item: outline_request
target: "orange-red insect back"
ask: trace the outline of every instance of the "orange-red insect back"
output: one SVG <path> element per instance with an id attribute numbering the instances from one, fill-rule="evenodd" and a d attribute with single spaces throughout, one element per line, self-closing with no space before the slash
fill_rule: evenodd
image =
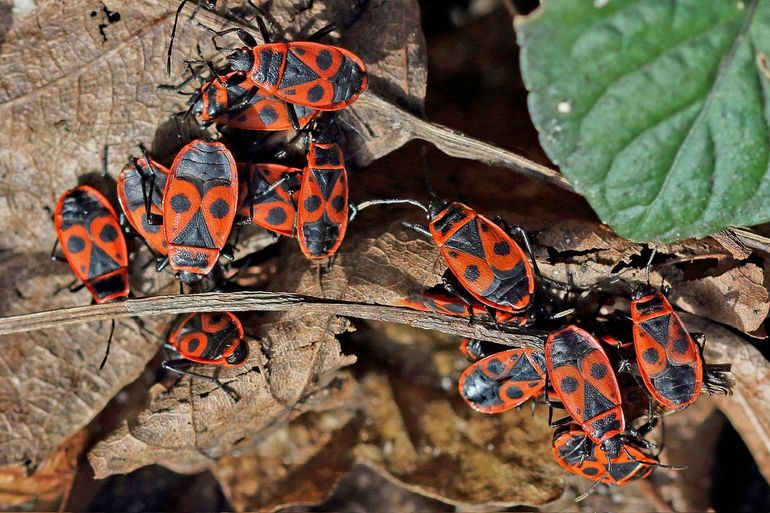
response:
<path id="1" fill-rule="evenodd" d="M 352 104 L 367 87 L 368 81 L 365 65 L 358 56 L 346 49 L 314 42 L 291 42 L 289 43 L 273 43 L 241 48 L 229 56 L 231 68 L 235 71 L 247 73 L 249 78 L 262 90 L 290 103 L 324 111 L 341 110 Z"/>
<path id="2" fill-rule="evenodd" d="M 431 208 L 429 230 L 447 265 L 459 282 L 476 300 L 495 309 L 513 313 L 523 312 L 531 306 L 534 294 L 535 284 L 532 266 L 523 250 L 500 226 L 463 204 L 455 202 L 440 209 Z"/>
<path id="3" fill-rule="evenodd" d="M 227 367 L 236 367 L 242 365 L 248 357 L 248 344 L 245 339 L 242 325 L 238 318 L 228 312 L 216 313 L 193 313 L 183 318 L 169 337 L 169 342 L 178 353 L 186 359 L 200 364 L 221 365 Z"/>
<path id="4" fill-rule="evenodd" d="M 215 264 L 231 232 L 238 201 L 238 184 L 236 163 L 228 149 L 220 142 L 195 140 L 184 147 L 176 157 L 171 167 L 164 195 L 163 208 L 163 226 L 168 248 L 169 265 L 176 270 L 181 281 L 192 282 L 209 273 Z"/>
<path id="5" fill-rule="evenodd" d="M 622 436 L 625 430 L 625 418 L 621 406 L 621 396 L 618 382 L 606 353 L 594 336 L 573 324 L 547 336 L 544 350 L 547 374 L 555 392 L 571 417 L 587 434 L 594 443 L 599 444 L 609 458 L 616 458 L 623 448 Z"/>
<path id="6" fill-rule="evenodd" d="M 303 173 L 298 196 L 297 237 L 303 254 L 310 259 L 318 259 L 334 255 L 344 239 L 349 219 L 348 184 L 344 156 L 340 147 L 335 143 L 311 142 L 308 152 L 308 163 Z"/>
<path id="7" fill-rule="evenodd" d="M 105 197 L 94 188 L 83 185 L 67 191 L 62 195 L 57 204 L 54 216 L 54 222 L 58 240 L 67 261 L 76 276 L 90 291 L 96 304 L 127 299 L 129 292 L 127 264 L 128 260 L 126 243 L 114 210 Z"/>

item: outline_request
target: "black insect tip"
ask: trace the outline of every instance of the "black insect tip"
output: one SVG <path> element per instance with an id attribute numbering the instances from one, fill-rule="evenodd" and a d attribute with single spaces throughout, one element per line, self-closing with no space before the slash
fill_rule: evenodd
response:
<path id="1" fill-rule="evenodd" d="M 186 271 L 179 271 L 176 276 L 181 282 L 187 284 L 192 284 L 197 282 L 201 280 L 204 275 L 199 274 Z"/>
<path id="2" fill-rule="evenodd" d="M 248 357 L 248 345 L 245 341 L 241 340 L 238 344 L 234 352 L 226 359 L 228 364 L 233 366 L 242 364 Z"/>

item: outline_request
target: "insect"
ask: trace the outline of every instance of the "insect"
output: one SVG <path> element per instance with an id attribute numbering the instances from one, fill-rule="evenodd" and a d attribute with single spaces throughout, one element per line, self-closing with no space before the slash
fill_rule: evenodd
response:
<path id="1" fill-rule="evenodd" d="M 249 350 L 242 325 L 238 318 L 228 312 L 218 312 L 216 313 L 193 313 L 183 318 L 169 336 L 167 346 L 177 352 L 182 358 L 164 361 L 161 367 L 175 373 L 214 382 L 237 401 L 238 394 L 218 379 L 219 367 L 237 367 L 243 365 L 249 356 Z M 213 377 L 187 370 L 186 368 L 196 363 L 219 366 Z"/>
<path id="2" fill-rule="evenodd" d="M 167 255 L 167 244 L 162 226 L 149 224 L 147 214 L 148 210 L 151 215 L 162 216 L 163 194 L 169 170 L 160 164 L 145 157 L 133 160 L 121 170 L 117 180 L 117 187 L 118 199 L 126 218 L 135 231 L 140 234 L 154 252 L 160 255 Z"/>
<path id="3" fill-rule="evenodd" d="M 544 347 L 547 376 L 556 394 L 572 419 L 586 432 L 588 437 L 604 451 L 610 459 L 616 458 L 623 448 L 623 435 L 625 431 L 625 420 L 621 405 L 621 396 L 617 380 L 611 366 L 609 359 L 599 343 L 590 333 L 574 325 L 570 325 L 549 335 Z"/>
<path id="4" fill-rule="evenodd" d="M 114 210 L 105 197 L 91 186 L 82 185 L 67 191 L 60 198 L 55 209 L 54 220 L 57 237 L 57 243 L 61 245 L 64 256 L 76 276 L 91 293 L 95 303 L 103 303 L 128 299 L 129 292 L 127 264 L 128 260 L 126 243 Z"/>
<path id="5" fill-rule="evenodd" d="M 570 472 L 590 480 L 615 485 L 624 485 L 636 480 L 643 479 L 649 476 L 659 464 L 658 458 L 645 454 L 642 450 L 631 444 L 626 445 L 626 452 L 622 452 L 609 462 L 609 458 L 600 446 L 595 445 L 581 428 L 573 423 L 556 430 L 553 438 L 552 449 L 554 457 L 559 465 Z"/>
<path id="6" fill-rule="evenodd" d="M 307 156 L 308 162 L 301 179 L 297 203 L 298 212 L 297 219 L 297 235 L 300 247 L 304 255 L 310 259 L 316 259 L 333 256 L 340 246 L 345 235 L 348 223 L 355 215 L 355 207 L 349 212 L 347 175 L 343 153 L 338 144 L 331 142 L 322 142 L 317 140 L 310 143 Z"/>
<path id="7" fill-rule="evenodd" d="M 545 362 L 541 352 L 530 348 L 516 348 L 502 351 L 483 358 L 469 366 L 460 376 L 458 386 L 461 396 L 471 408 L 479 412 L 491 414 L 500 413 L 519 406 L 528 400 L 542 394 L 545 387 Z"/>
<path id="8" fill-rule="evenodd" d="M 259 46 L 253 36 L 240 29 L 229 29 L 217 35 L 223 35 L 234 30 L 245 45 L 228 56 L 231 71 L 246 75 L 262 90 L 294 105 L 301 105 L 312 109 L 326 111 L 341 110 L 353 103 L 366 88 L 368 83 L 365 64 L 352 52 L 343 48 L 309 41 L 282 43 L 272 43 L 261 18 L 257 18 L 264 43 Z M 332 27 L 325 27 L 308 39 L 317 39 L 329 32 Z"/>
<path id="9" fill-rule="evenodd" d="M 469 317 L 469 312 L 466 303 L 455 295 L 427 290 L 420 293 L 411 295 L 406 298 L 400 300 L 399 304 L 414 310 L 437 313 L 446 315 L 462 317 Z M 498 311 L 494 311 L 496 321 L 499 323 L 510 323 L 519 326 L 523 326 L 527 324 L 529 320 L 528 316 L 524 315 L 515 315 L 509 312 Z M 474 316 L 484 315 L 489 313 L 483 304 L 473 301 L 471 305 Z"/>
<path id="10" fill-rule="evenodd" d="M 96 304 L 126 300 L 129 295 L 127 246 L 115 212 L 106 198 L 99 192 L 90 186 L 82 185 L 67 191 L 60 198 L 55 209 L 54 220 L 57 241 L 51 253 L 55 259 L 56 244 L 61 244 L 65 259 L 77 278 L 91 293 Z M 109 355 L 115 324 L 113 319 L 105 353 L 99 369 L 103 369 Z"/>
<path id="11" fill-rule="evenodd" d="M 704 365 L 702 354 L 702 344 L 696 344 L 695 337 L 689 334 L 684 324 L 663 293 L 645 285 L 636 288 L 632 295 L 631 308 L 631 316 L 633 323 L 633 340 L 639 372 L 646 388 L 653 398 L 668 408 L 676 410 L 685 408 L 697 400 L 703 386 L 711 393 L 730 394 L 729 380 L 727 374 L 730 365 Z"/>
<path id="12" fill-rule="evenodd" d="M 191 109 L 201 122 L 203 127 L 216 123 L 244 130 L 276 131 L 287 130 L 307 125 L 319 112 L 300 105 L 293 106 L 293 110 L 291 114 L 285 101 L 264 93 L 245 75 L 235 72 L 211 80 L 202 86 L 199 91 L 191 100 Z M 296 120 L 291 119 L 296 114 Z"/>
<path id="13" fill-rule="evenodd" d="M 175 351 L 187 360 L 197 363 L 233 367 L 241 366 L 248 357 L 249 352 L 242 325 L 238 318 L 228 312 L 216 313 L 194 313 L 184 317 L 170 335 L 168 341 Z M 169 369 L 169 364 L 163 366 Z"/>
<path id="14" fill-rule="evenodd" d="M 238 163 L 239 181 L 239 207 L 238 211 L 241 216 L 262 227 L 275 233 L 291 237 L 294 233 L 295 216 L 297 211 L 295 202 L 292 196 L 299 186 L 298 176 L 302 174 L 302 170 L 275 164 L 244 164 Z M 282 180 L 280 186 L 270 189 L 270 186 Z"/>
<path id="15" fill-rule="evenodd" d="M 222 143 L 213 141 L 193 140 L 178 153 L 171 167 L 164 193 L 162 222 L 168 249 L 168 261 L 172 269 L 176 270 L 178 278 L 184 283 L 193 283 L 211 271 L 227 241 L 233 225 L 238 199 L 238 184 L 236 164 L 230 152 Z M 160 222 L 155 216 L 147 215 L 151 222 Z"/>

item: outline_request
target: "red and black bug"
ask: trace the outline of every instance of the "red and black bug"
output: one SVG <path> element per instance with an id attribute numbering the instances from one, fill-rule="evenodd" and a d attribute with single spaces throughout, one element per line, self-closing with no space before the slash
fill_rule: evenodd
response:
<path id="1" fill-rule="evenodd" d="M 622 452 L 610 461 L 604 450 L 598 445 L 594 444 L 584 431 L 578 425 L 570 424 L 556 431 L 553 438 L 552 451 L 555 459 L 560 466 L 572 473 L 593 481 L 614 485 L 624 485 L 636 480 L 643 479 L 649 476 L 659 464 L 659 460 L 631 444 L 625 446 L 627 452 Z"/>
<path id="2" fill-rule="evenodd" d="M 293 194 L 299 187 L 298 177 L 302 175 L 302 170 L 277 164 L 242 164 L 238 163 L 239 179 L 239 207 L 238 211 L 241 216 L 262 227 L 275 233 L 290 237 L 294 235 L 294 228 L 297 209 Z M 270 187 L 280 181 L 282 182 L 276 187 Z"/>
<path id="3" fill-rule="evenodd" d="M 237 50 L 228 56 L 231 70 L 248 76 L 261 90 L 289 103 L 323 111 L 341 110 L 353 103 L 366 88 L 368 81 L 365 64 L 352 52 L 343 48 L 309 41 L 282 43 L 271 43 L 261 19 L 257 18 L 265 44 L 259 45 L 251 35 L 240 29 L 235 30 L 246 46 Z M 324 28 L 309 39 L 316 39 L 331 30 Z"/>
<path id="4" fill-rule="evenodd" d="M 502 351 L 483 358 L 469 366 L 460 376 L 458 386 L 461 395 L 468 405 L 478 412 L 492 414 L 504 412 L 521 405 L 529 399 L 540 396 L 545 388 L 545 364 L 542 352 L 529 348 L 516 348 Z"/>
<path id="5" fill-rule="evenodd" d="M 179 354 L 182 358 L 163 361 L 163 368 L 178 374 L 206 380 L 215 383 L 237 401 L 239 397 L 237 393 L 218 379 L 218 372 L 221 367 L 237 367 L 243 365 L 249 356 L 249 349 L 242 325 L 238 318 L 228 312 L 218 312 L 216 313 L 194 313 L 183 317 L 169 336 L 166 346 Z M 186 369 L 195 363 L 217 366 L 213 376 L 209 376 Z"/>
<path id="6" fill-rule="evenodd" d="M 310 259 L 316 259 L 333 256 L 340 246 L 344 238 L 349 220 L 355 215 L 355 210 L 349 214 L 347 174 L 343 152 L 337 143 L 314 141 L 310 143 L 307 157 L 308 163 L 303 172 L 297 202 L 297 235 L 300 247 L 304 255 Z"/>
<path id="7" fill-rule="evenodd" d="M 228 239 L 232 228 L 238 201 L 238 188 L 237 167 L 231 154 L 221 142 L 194 140 L 185 146 L 177 155 L 171 167 L 164 193 L 163 210 L 163 224 L 165 237 L 168 247 L 168 261 L 182 282 L 194 282 L 211 271 Z"/>
<path id="8" fill-rule="evenodd" d="M 191 109 L 204 127 L 214 123 L 245 130 L 278 131 L 296 128 L 291 116 L 296 115 L 298 126 L 306 126 L 319 112 L 300 105 L 293 106 L 294 113 L 290 113 L 286 102 L 276 97 L 263 92 L 245 75 L 237 73 L 230 73 L 224 76 L 215 78 L 203 85 L 191 101 Z"/>
<path id="9" fill-rule="evenodd" d="M 631 304 L 631 316 L 633 324 L 633 338 L 638 368 L 645 386 L 653 398 L 668 408 L 676 410 L 685 408 L 697 400 L 703 386 L 711 393 L 730 394 L 728 374 L 729 366 L 721 365 L 704 365 L 701 349 L 663 293 L 648 286 L 640 286 L 633 292 Z"/>
<path id="10" fill-rule="evenodd" d="M 54 219 L 58 242 L 61 246 L 66 260 L 76 276 L 92 294 L 95 303 L 102 303 L 127 299 L 129 294 L 128 275 L 128 259 L 126 243 L 115 212 L 105 197 L 94 188 L 83 185 L 67 191 L 62 195 L 57 204 Z"/>
<path id="11" fill-rule="evenodd" d="M 149 224 L 147 216 L 147 202 L 150 201 L 150 215 L 162 216 L 163 195 L 169 170 L 157 162 L 144 158 L 134 159 L 121 170 L 117 180 L 117 192 L 119 201 L 126 218 L 135 231 L 140 234 L 152 249 L 159 255 L 167 255 L 167 244 L 162 226 Z"/>
<path id="12" fill-rule="evenodd" d="M 248 357 L 249 352 L 242 325 L 238 318 L 228 312 L 216 313 L 194 313 L 184 317 L 170 335 L 168 341 L 175 351 L 187 360 L 201 364 L 220 365 L 227 367 L 236 367 L 242 365 Z"/>
<path id="13" fill-rule="evenodd" d="M 625 418 L 621 406 L 621 395 L 617 379 L 613 371 L 608 356 L 594 336 L 573 324 L 549 335 L 546 341 L 544 350 L 547 374 L 554 391 L 571 417 L 587 434 L 594 443 L 599 445 L 610 459 L 617 457 L 623 447 L 623 435 L 625 431 Z"/>

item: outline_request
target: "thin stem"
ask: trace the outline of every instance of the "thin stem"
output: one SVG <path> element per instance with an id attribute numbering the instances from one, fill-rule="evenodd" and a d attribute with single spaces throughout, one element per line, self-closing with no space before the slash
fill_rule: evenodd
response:
<path id="1" fill-rule="evenodd" d="M 471 326 L 467 319 L 411 310 L 406 308 L 371 304 L 337 301 L 289 293 L 280 293 L 256 291 L 250 292 L 157 296 L 112 303 L 73 307 L 0 318 L 0 335 L 4 335 L 45 329 L 67 325 L 113 319 L 207 311 L 284 311 L 336 315 L 354 318 L 406 324 L 419 328 L 439 331 L 458 336 L 490 341 L 509 346 L 543 348 L 544 333 L 534 330 L 523 330 L 504 325 L 497 329 L 494 324 L 477 321 Z"/>

